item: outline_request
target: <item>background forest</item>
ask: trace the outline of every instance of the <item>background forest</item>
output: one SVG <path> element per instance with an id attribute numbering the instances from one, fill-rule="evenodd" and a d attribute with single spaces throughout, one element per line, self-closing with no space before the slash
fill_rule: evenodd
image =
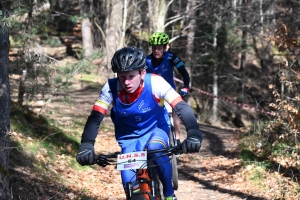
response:
<path id="1" fill-rule="evenodd" d="M 154 31 L 165 31 L 170 37 L 170 50 L 182 59 L 191 77 L 192 94 L 188 102 L 194 110 L 199 123 L 213 125 L 222 128 L 232 128 L 240 131 L 241 140 L 240 147 L 242 159 L 256 163 L 278 161 L 291 171 L 290 177 L 292 181 L 298 183 L 299 171 L 299 162 L 300 98 L 299 94 L 300 68 L 300 42 L 299 35 L 300 21 L 299 17 L 300 5 L 299 0 L 216 0 L 212 1 L 198 0 L 61 0 L 0 0 L 0 55 L 1 59 L 0 74 L 1 83 L 0 98 L 0 127 L 2 140 L 0 157 L 1 169 L 1 182 L 0 199 L 8 199 L 10 195 L 8 169 L 8 158 L 11 147 L 22 146 L 14 137 L 24 131 L 33 139 L 32 133 L 37 134 L 52 128 L 35 125 L 34 123 L 44 124 L 46 119 L 40 120 L 52 111 L 46 108 L 56 96 L 60 102 L 71 105 L 72 99 L 64 94 L 78 86 L 88 83 L 100 91 L 103 83 L 114 75 L 111 71 L 110 60 L 115 51 L 121 47 L 133 45 L 143 49 L 146 53 L 150 53 L 149 38 Z M 76 152 L 81 131 L 85 118 L 81 121 L 71 120 L 75 128 L 71 132 L 77 132 L 72 135 L 71 151 Z M 10 43 L 9 53 L 7 47 L 8 35 Z M 49 136 L 45 132 L 39 139 Z M 182 83 L 176 81 L 179 89 Z M 181 78 L 175 71 L 175 77 Z M 28 133 L 29 127 L 32 132 Z"/>

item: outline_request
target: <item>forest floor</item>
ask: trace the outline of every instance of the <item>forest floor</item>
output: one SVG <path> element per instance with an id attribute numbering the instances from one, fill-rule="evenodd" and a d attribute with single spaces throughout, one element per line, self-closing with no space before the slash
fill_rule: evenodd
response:
<path id="1" fill-rule="evenodd" d="M 20 75 L 10 74 L 11 92 L 12 103 L 11 108 L 11 147 L 9 163 L 10 187 L 11 200 L 125 200 L 125 196 L 122 188 L 120 174 L 113 166 L 100 167 L 95 165 L 82 167 L 77 163 L 75 158 L 77 153 L 82 131 L 86 120 L 105 80 L 101 80 L 96 77 L 89 81 L 82 81 L 80 76 L 73 77 L 72 88 L 65 92 L 58 92 L 50 91 L 48 96 L 41 97 L 39 101 L 31 102 L 26 102 L 26 106 L 21 108 L 15 105 L 17 101 Z M 245 129 L 229 128 L 232 124 L 228 128 L 209 125 L 199 122 L 203 135 L 202 147 L 199 153 L 193 154 L 183 154 L 178 157 L 179 188 L 174 192 L 179 200 L 262 200 L 281 199 L 292 200 L 300 199 L 300 189 L 296 173 L 300 174 L 298 169 L 290 168 L 284 159 L 272 161 L 278 167 L 270 167 L 268 163 L 252 160 L 245 162 L 241 157 L 241 146 Z M 71 62 L 78 62 L 74 55 L 77 55 L 76 49 L 82 50 L 81 39 L 73 36 L 69 37 L 59 33 L 62 37 L 57 37 L 64 43 L 57 48 L 43 47 L 44 52 L 48 57 Z M 112 153 L 120 150 L 114 138 L 113 126 L 107 114 L 100 128 L 95 147 L 97 153 Z M 259 67 L 254 68 L 247 68 L 250 77 L 254 77 L 249 88 L 266 97 L 262 92 L 268 82 L 258 83 L 256 77 L 262 77 Z M 24 66 L 24 61 L 15 61 L 15 72 L 20 74 L 20 68 Z M 20 50 L 11 48 L 10 57 L 17 58 Z M 233 91 L 237 91 L 235 84 L 224 85 Z M 181 142 L 187 136 L 182 126 Z M 234 109 L 228 113 L 234 115 Z M 34 57 L 38 56 L 35 51 Z"/>
<path id="2" fill-rule="evenodd" d="M 245 199 L 297 199 L 297 183 L 275 171 L 266 172 L 256 162 L 246 165 L 240 158 L 240 143 L 242 131 L 238 129 L 223 128 L 200 124 L 204 137 L 201 150 L 198 154 L 183 154 L 178 157 L 179 188 L 175 193 L 179 200 L 226 199 L 226 200 Z M 10 174 L 12 199 L 79 199 L 112 200 L 125 199 L 121 184 L 120 174 L 113 165 L 102 168 L 98 166 L 82 167 L 75 161 L 76 151 L 69 154 L 58 154 L 50 156 L 42 152 L 47 150 L 39 148 L 35 156 L 26 148 L 13 147 L 10 162 Z M 40 105 L 39 112 L 43 117 L 51 119 L 53 124 L 68 133 L 75 131 L 81 133 L 85 122 L 100 91 L 99 87 L 91 87 L 75 79 L 73 90 L 63 93 L 57 94 L 45 105 Z M 114 138 L 113 127 L 108 116 L 103 121 L 95 146 L 97 152 L 109 153 L 120 150 Z M 32 145 L 34 138 L 22 132 L 12 132 L 11 140 L 13 144 Z M 80 118 L 81 124 L 78 130 L 74 130 L 74 123 Z M 72 148 L 72 143 L 65 142 L 63 148 L 68 149 Z M 181 142 L 185 138 L 186 134 L 182 125 Z M 44 139 L 37 140 L 41 142 L 51 136 L 48 132 Z M 76 141 L 80 141 L 80 135 L 76 135 Z M 17 95 L 12 91 L 12 100 Z M 18 80 L 18 77 L 11 77 L 11 80 Z M 69 101 L 61 100 L 69 96 Z M 33 122 L 29 122 L 31 126 L 35 126 Z M 35 163 L 44 163 L 38 165 Z"/>

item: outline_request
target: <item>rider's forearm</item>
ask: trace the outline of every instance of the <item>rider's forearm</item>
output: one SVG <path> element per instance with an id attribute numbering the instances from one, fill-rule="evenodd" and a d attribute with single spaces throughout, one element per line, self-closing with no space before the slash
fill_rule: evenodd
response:
<path id="1" fill-rule="evenodd" d="M 83 131 L 81 143 L 86 142 L 92 143 L 94 146 L 95 140 L 96 138 L 98 133 L 98 129 L 105 115 L 100 112 L 96 111 L 93 110 L 88 118 Z"/>
<path id="2" fill-rule="evenodd" d="M 175 113 L 178 115 L 178 116 L 183 122 L 186 128 L 186 131 L 188 131 L 192 129 L 199 129 L 199 126 L 196 120 L 194 113 L 191 108 L 186 102 L 182 101 L 178 102 L 174 108 Z"/>
<path id="3" fill-rule="evenodd" d="M 183 66 L 182 66 L 177 69 L 178 71 L 181 75 L 183 79 L 184 85 L 185 87 L 189 87 L 190 81 L 190 77 L 185 67 Z"/>

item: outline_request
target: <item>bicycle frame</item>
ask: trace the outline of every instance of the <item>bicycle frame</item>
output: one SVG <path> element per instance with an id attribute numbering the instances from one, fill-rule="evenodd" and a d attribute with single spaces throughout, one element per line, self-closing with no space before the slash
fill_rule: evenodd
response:
<path id="1" fill-rule="evenodd" d="M 153 168 L 152 170 L 144 169 L 138 169 L 136 172 L 137 180 L 133 182 L 129 182 L 126 184 L 127 196 L 130 200 L 135 194 L 138 195 L 142 195 L 144 196 L 146 200 L 152 200 L 162 199 L 163 197 L 159 194 L 157 194 L 161 192 L 156 190 L 158 189 L 156 187 L 158 183 L 155 177 L 155 173 L 153 173 Z M 134 187 L 139 184 L 139 188 L 140 192 L 136 193 Z"/>
<path id="2" fill-rule="evenodd" d="M 157 175 L 155 170 L 155 166 L 150 164 L 147 169 L 138 169 L 135 171 L 136 179 L 135 181 L 131 181 L 126 184 L 127 195 L 127 200 L 134 199 L 134 197 L 143 195 L 144 196 L 146 200 L 154 200 L 163 199 L 162 190 L 162 186 L 161 186 Z M 115 160 L 109 160 L 109 158 L 113 158 L 116 159 L 120 153 L 118 153 L 120 152 L 109 155 L 95 155 L 94 165 L 95 164 L 99 164 L 97 165 L 104 166 L 113 164 L 117 164 Z M 163 152 L 163 155 L 167 155 L 178 154 L 180 150 L 176 147 L 170 147 L 170 148 L 147 151 L 147 154 Z M 149 160 L 148 158 L 146 161 L 147 164 L 151 163 L 156 158 Z M 136 192 L 136 186 L 139 185 L 140 191 L 141 192 Z M 102 160 L 106 159 L 104 162 Z M 105 163 L 104 165 L 102 164 Z"/>

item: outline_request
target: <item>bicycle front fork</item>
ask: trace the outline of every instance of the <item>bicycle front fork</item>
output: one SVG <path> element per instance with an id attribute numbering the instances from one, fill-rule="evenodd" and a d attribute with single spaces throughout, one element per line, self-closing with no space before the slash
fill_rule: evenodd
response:
<path id="1" fill-rule="evenodd" d="M 151 198 L 151 196 L 155 198 L 157 196 L 155 186 L 155 181 L 150 179 L 147 169 L 139 169 L 137 172 L 137 181 L 132 182 L 128 182 L 126 185 L 126 195 L 127 199 L 131 199 L 132 196 L 136 194 L 142 194 L 144 195 L 146 200 L 150 200 Z"/>

